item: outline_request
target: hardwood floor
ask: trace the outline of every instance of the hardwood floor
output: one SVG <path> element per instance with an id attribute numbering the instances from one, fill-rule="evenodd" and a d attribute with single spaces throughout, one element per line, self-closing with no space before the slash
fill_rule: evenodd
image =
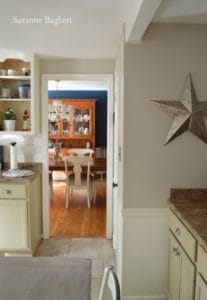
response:
<path id="1" fill-rule="evenodd" d="M 77 190 L 73 192 L 73 198 L 69 205 L 68 209 L 65 208 L 65 183 L 62 181 L 54 181 L 53 184 L 54 193 L 54 197 L 51 201 L 50 210 L 50 235 L 55 237 L 59 236 L 80 237 L 105 237 L 106 227 L 106 182 L 101 182 L 97 184 L 97 190 L 96 203 L 91 202 L 91 208 L 87 208 L 87 204 L 85 191 Z"/>

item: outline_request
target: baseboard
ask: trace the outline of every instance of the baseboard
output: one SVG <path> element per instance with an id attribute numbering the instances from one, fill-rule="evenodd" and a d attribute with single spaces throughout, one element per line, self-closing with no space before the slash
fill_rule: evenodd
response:
<path id="1" fill-rule="evenodd" d="M 142 296 L 138 295 L 136 296 L 125 296 L 121 298 L 124 300 L 168 300 L 168 299 L 167 295 L 144 295 Z"/>

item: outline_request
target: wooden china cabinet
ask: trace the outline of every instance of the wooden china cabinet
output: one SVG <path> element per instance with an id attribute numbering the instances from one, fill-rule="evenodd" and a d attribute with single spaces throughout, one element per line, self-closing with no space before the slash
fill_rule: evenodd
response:
<path id="1" fill-rule="evenodd" d="M 95 107 L 96 99 L 48 99 L 48 137 L 52 143 L 57 141 L 62 143 L 62 148 L 91 148 L 95 150 Z"/>

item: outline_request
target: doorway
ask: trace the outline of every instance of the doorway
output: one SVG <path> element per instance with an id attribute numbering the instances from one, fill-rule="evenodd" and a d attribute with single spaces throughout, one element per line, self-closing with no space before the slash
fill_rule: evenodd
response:
<path id="1" fill-rule="evenodd" d="M 113 150 L 113 132 L 112 128 L 113 124 L 112 120 L 113 108 L 113 75 L 64 75 L 42 75 L 42 110 L 43 114 L 42 118 L 43 140 L 44 150 L 43 179 L 43 227 L 44 237 L 47 238 L 50 234 L 50 209 L 51 201 L 48 196 L 48 160 L 48 126 L 46 118 L 44 116 L 48 114 L 48 85 L 49 81 L 56 81 L 58 80 L 69 81 L 75 84 L 80 80 L 86 83 L 91 81 L 95 81 L 98 84 L 105 82 L 107 89 L 107 168 L 106 191 L 106 196 L 107 200 L 106 207 L 106 238 L 112 238 L 112 215 L 113 217 L 112 208 L 112 182 Z M 62 174 L 56 174 L 56 180 L 55 184 L 57 188 L 62 189 L 62 196 L 63 194 L 64 187 L 61 181 Z M 82 214 L 81 218 L 84 219 L 88 218 L 87 214 L 93 214 L 92 211 L 87 209 L 87 213 L 79 207 L 79 211 L 80 209 Z M 104 187 L 100 185 L 97 190 L 100 198 L 104 196 L 103 195 Z M 74 236 L 83 236 L 80 230 L 79 235 L 78 233 L 74 231 Z M 78 195 L 79 199 L 81 199 L 82 195 Z M 68 227 L 70 225 L 68 221 Z M 97 226 L 94 223 L 93 226 Z M 63 222 L 65 222 L 63 217 Z M 64 198 L 61 200 L 64 201 Z M 87 233 L 84 234 L 87 236 Z"/>
<path id="2" fill-rule="evenodd" d="M 106 172 L 107 110 L 107 83 L 94 81 L 58 81 L 48 81 L 48 139 L 50 187 L 50 236 L 91 237 L 106 237 Z M 89 209 L 87 204 L 86 189 L 75 189 L 69 201 L 69 207 L 66 209 L 66 178 L 64 170 L 59 169 L 64 167 L 63 156 L 69 155 L 75 149 L 85 151 L 91 151 L 94 163 L 91 170 L 92 179 L 96 193 L 96 197 L 91 200 Z M 72 179 L 72 175 L 68 178 Z"/>

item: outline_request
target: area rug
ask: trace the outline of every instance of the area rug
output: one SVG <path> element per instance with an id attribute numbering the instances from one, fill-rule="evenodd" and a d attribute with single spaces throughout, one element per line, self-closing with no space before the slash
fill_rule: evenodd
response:
<path id="1" fill-rule="evenodd" d="M 11 257 L 8 258 L 0 257 L 0 299 L 5 300 L 82 300 L 90 300 L 90 294 L 91 266 L 91 260 L 87 259 L 62 257 L 27 257 L 23 258 Z"/>

